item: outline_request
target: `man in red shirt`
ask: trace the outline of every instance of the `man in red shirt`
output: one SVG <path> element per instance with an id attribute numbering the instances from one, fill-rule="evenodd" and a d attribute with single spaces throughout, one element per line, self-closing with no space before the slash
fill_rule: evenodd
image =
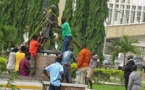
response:
<path id="1" fill-rule="evenodd" d="M 34 35 L 32 40 L 30 42 L 29 47 L 29 51 L 31 55 L 31 61 L 30 59 L 31 69 L 31 75 L 34 76 L 35 68 L 35 62 L 37 50 L 40 44 L 39 43 L 37 40 L 37 36 Z"/>
<path id="2" fill-rule="evenodd" d="M 30 62 L 29 64 L 30 57 L 31 57 L 29 52 L 27 52 L 26 54 L 25 52 L 25 56 L 20 62 L 19 71 L 19 75 L 24 76 L 30 76 Z"/>
<path id="3" fill-rule="evenodd" d="M 30 42 L 29 47 L 29 51 L 32 57 L 33 56 L 35 59 L 36 57 L 36 55 L 39 44 L 40 45 L 38 41 L 37 40 L 37 36 L 34 35 L 32 40 Z"/>
<path id="4" fill-rule="evenodd" d="M 91 58 L 91 53 L 87 48 L 87 44 L 85 43 L 83 44 L 82 45 L 82 49 L 79 54 L 78 58 L 77 67 L 78 71 L 81 73 L 79 77 L 80 80 L 79 81 L 80 84 L 85 84 L 85 76 L 87 72 L 86 73 L 87 69 L 88 65 L 89 66 Z"/>

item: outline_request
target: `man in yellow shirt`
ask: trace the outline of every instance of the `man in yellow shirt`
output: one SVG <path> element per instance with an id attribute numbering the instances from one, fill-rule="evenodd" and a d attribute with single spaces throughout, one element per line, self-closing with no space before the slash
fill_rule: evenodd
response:
<path id="1" fill-rule="evenodd" d="M 16 62 L 15 71 L 19 72 L 19 66 L 20 62 L 25 56 L 25 50 L 26 50 L 25 46 L 22 46 L 20 50 L 20 52 L 19 50 L 16 54 Z"/>

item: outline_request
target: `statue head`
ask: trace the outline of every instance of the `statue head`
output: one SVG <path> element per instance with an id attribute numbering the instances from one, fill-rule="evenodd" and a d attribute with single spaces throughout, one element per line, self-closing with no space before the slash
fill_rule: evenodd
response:
<path id="1" fill-rule="evenodd" d="M 42 16 L 44 17 L 47 13 L 47 9 L 45 8 L 43 8 Z"/>
<path id="2" fill-rule="evenodd" d="M 50 7 L 54 13 L 57 11 L 57 7 L 54 5 L 53 5 Z"/>

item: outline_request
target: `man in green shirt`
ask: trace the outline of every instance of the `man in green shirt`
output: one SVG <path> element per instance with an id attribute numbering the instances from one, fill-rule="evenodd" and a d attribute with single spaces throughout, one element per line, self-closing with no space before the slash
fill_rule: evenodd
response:
<path id="1" fill-rule="evenodd" d="M 58 28 L 62 29 L 62 37 L 63 41 L 62 45 L 61 52 L 62 53 L 67 50 L 70 43 L 72 39 L 72 35 L 70 26 L 68 22 L 67 22 L 65 18 L 63 18 L 61 19 L 62 25 L 61 26 L 57 25 Z"/>

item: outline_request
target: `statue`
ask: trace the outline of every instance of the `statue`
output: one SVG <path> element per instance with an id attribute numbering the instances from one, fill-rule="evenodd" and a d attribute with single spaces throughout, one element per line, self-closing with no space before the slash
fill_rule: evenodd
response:
<path id="1" fill-rule="evenodd" d="M 43 14 L 44 26 L 42 30 L 42 32 L 40 32 L 40 36 L 38 40 L 41 45 L 42 49 L 44 47 L 49 37 L 50 41 L 50 45 L 49 49 L 52 50 L 56 50 L 55 47 L 54 39 L 54 35 L 52 34 L 54 34 L 53 30 L 54 24 L 55 18 L 56 20 L 56 15 L 55 14 L 57 10 L 57 7 L 54 5 L 52 5 L 48 11 L 45 9 L 43 10 Z"/>

